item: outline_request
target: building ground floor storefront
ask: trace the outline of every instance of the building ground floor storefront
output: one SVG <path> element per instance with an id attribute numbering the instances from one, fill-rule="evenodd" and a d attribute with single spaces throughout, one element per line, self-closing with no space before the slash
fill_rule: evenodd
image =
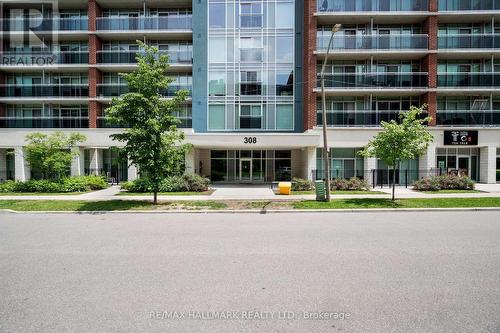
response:
<path id="1" fill-rule="evenodd" d="M 193 172 L 208 177 L 214 182 L 237 183 L 248 184 L 290 180 L 295 177 L 314 180 L 324 178 L 323 163 L 322 136 L 319 127 L 304 133 L 206 133 L 202 134 L 186 132 L 186 140 L 193 145 L 193 149 L 186 155 L 185 166 L 187 172 Z M 500 182 L 500 129 L 480 128 L 476 129 L 464 128 L 430 128 L 435 140 L 423 155 L 411 161 L 401 161 L 396 170 L 396 184 L 407 185 L 418 179 L 432 175 L 449 174 L 467 175 L 479 183 L 493 183 Z M 387 185 L 392 182 L 393 171 L 383 161 L 372 158 L 363 158 L 358 153 L 367 142 L 377 133 L 378 129 L 358 128 L 334 128 L 328 130 L 329 153 L 332 178 L 347 178 L 356 177 L 366 179 L 372 186 Z M 68 174 L 75 175 L 98 174 L 105 176 L 112 182 L 119 182 L 136 179 L 139 171 L 121 155 L 120 149 L 109 137 L 116 129 L 86 129 L 78 131 L 88 138 L 80 147 L 73 148 L 80 154 L 74 159 Z M 32 131 L 19 129 L 6 129 L 0 131 L 0 181 L 7 179 L 27 180 L 35 176 L 36 171 L 30 169 L 25 157 L 24 144 L 25 135 Z M 53 130 L 41 130 L 48 133 Z"/>

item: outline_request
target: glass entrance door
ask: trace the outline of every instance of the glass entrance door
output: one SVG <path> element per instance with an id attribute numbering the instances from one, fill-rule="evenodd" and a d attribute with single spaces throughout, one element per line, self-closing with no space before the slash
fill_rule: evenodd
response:
<path id="1" fill-rule="evenodd" d="M 252 160 L 250 159 L 240 159 L 240 181 L 252 181 Z"/>
<path id="2" fill-rule="evenodd" d="M 458 169 L 459 175 L 465 176 L 469 176 L 470 174 L 469 170 L 470 160 L 469 162 L 470 158 L 469 156 L 465 157 L 458 157 Z"/>

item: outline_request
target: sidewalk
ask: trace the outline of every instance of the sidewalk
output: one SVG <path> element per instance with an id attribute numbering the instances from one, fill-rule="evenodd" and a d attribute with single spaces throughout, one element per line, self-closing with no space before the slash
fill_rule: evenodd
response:
<path id="1" fill-rule="evenodd" d="M 278 201 L 301 200 L 314 200 L 316 195 L 293 195 L 287 196 L 274 194 L 268 185 L 216 185 L 212 188 L 216 191 L 210 195 L 184 195 L 180 196 L 170 195 L 162 195 L 158 196 L 159 200 L 166 201 L 192 201 L 215 200 L 274 200 Z M 0 196 L 0 200 L 67 200 L 96 201 L 119 200 L 134 200 L 138 201 L 147 200 L 152 200 L 152 195 L 117 195 L 120 191 L 120 187 L 115 185 L 104 190 L 81 194 L 71 195 L 56 195 Z M 486 197 L 500 197 L 500 184 L 477 184 L 476 189 L 480 191 L 489 191 L 481 193 L 460 193 L 438 194 L 428 194 L 401 187 L 396 187 L 396 198 L 463 198 Z M 386 194 L 363 194 L 351 195 L 347 194 L 337 195 L 332 195 L 332 199 L 371 198 L 391 198 L 391 189 L 387 187 L 383 188 L 375 188 L 374 191 L 384 192 Z"/>

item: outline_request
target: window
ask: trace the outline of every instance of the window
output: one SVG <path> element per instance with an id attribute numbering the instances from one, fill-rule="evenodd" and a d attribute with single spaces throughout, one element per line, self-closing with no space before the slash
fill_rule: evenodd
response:
<path id="1" fill-rule="evenodd" d="M 209 74 L 209 95 L 212 96 L 224 96 L 226 91 L 225 90 L 226 86 L 225 85 L 226 80 L 226 76 L 225 72 L 215 72 L 211 71 Z"/>
<path id="2" fill-rule="evenodd" d="M 250 62 L 253 61 L 262 61 L 262 43 L 261 38 L 249 37 L 241 37 L 240 40 L 240 61 Z"/>
<path id="3" fill-rule="evenodd" d="M 225 62 L 226 58 L 226 42 L 224 37 L 211 37 L 209 40 L 209 61 L 212 62 Z"/>
<path id="4" fill-rule="evenodd" d="M 209 4 L 209 27 L 212 28 L 224 28 L 225 26 L 225 4 Z"/>
<path id="5" fill-rule="evenodd" d="M 276 95 L 279 96 L 289 96 L 293 95 L 293 71 L 278 71 L 276 77 Z"/>
<path id="6" fill-rule="evenodd" d="M 292 130 L 293 128 L 293 106 L 290 104 L 281 104 L 276 105 L 276 129 L 281 130 Z"/>
<path id="7" fill-rule="evenodd" d="M 245 28 L 255 28 L 262 27 L 262 3 L 258 2 L 247 2 L 240 4 L 240 27 Z"/>
<path id="8" fill-rule="evenodd" d="M 294 55 L 293 52 L 293 37 L 277 37 L 276 50 L 276 61 L 279 62 L 284 62 L 289 63 L 293 62 Z"/>
<path id="9" fill-rule="evenodd" d="M 261 90 L 260 73 L 256 71 L 242 71 L 240 74 L 240 95 L 261 95 Z"/>
<path id="10" fill-rule="evenodd" d="M 260 105 L 240 105 L 240 117 L 239 124 L 240 129 L 258 129 L 262 128 L 262 109 Z"/>
<path id="11" fill-rule="evenodd" d="M 209 130 L 221 130 L 225 129 L 225 106 L 223 105 L 209 105 L 209 112 L 208 116 L 209 120 Z"/>
<path id="12" fill-rule="evenodd" d="M 293 28 L 294 26 L 294 15 L 295 13 L 294 8 L 294 4 L 292 3 L 277 3 L 276 18 L 276 27 L 279 28 Z"/>

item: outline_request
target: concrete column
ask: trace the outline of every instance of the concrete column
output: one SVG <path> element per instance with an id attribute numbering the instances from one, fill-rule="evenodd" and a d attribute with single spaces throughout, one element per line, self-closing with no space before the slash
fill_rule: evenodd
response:
<path id="1" fill-rule="evenodd" d="M 6 153 L 6 149 L 0 149 L 0 182 L 3 181 L 5 181 L 7 178 L 7 164 Z"/>
<path id="2" fill-rule="evenodd" d="M 191 148 L 185 155 L 185 173 L 188 174 L 194 174 L 195 172 L 196 167 L 195 162 L 195 148 Z"/>
<path id="3" fill-rule="evenodd" d="M 373 174 L 372 170 L 377 168 L 377 159 L 375 158 L 370 158 L 364 158 L 364 172 L 365 178 L 372 187 L 374 185 L 373 180 L 372 174 Z"/>
<path id="4" fill-rule="evenodd" d="M 73 153 L 78 153 L 78 155 L 75 155 L 72 160 L 71 165 L 71 176 L 81 176 L 85 174 L 84 167 L 84 149 L 80 147 L 73 147 L 72 150 Z"/>
<path id="5" fill-rule="evenodd" d="M 25 157 L 25 153 L 23 147 L 16 147 L 14 148 L 15 160 L 14 158 L 15 166 L 15 180 L 18 181 L 26 181 L 30 179 L 31 174 L 29 165 L 26 160 Z"/>
<path id="6" fill-rule="evenodd" d="M 480 176 L 479 180 L 481 183 L 496 184 L 496 146 L 488 146 L 486 147 L 480 148 Z"/>
<path id="7" fill-rule="evenodd" d="M 128 171 L 127 180 L 129 181 L 133 181 L 137 179 L 138 177 L 138 172 L 137 168 L 133 163 L 132 165 L 130 160 L 128 160 Z"/>
<path id="8" fill-rule="evenodd" d="M 102 149 L 94 148 L 90 150 L 91 158 L 90 165 L 91 173 L 96 174 L 98 174 L 103 167 L 103 154 Z"/>
<path id="9" fill-rule="evenodd" d="M 306 179 L 308 179 L 314 181 L 316 180 L 313 174 L 314 170 L 317 170 L 317 161 L 316 163 L 317 158 L 316 147 L 307 147 L 306 150 L 307 158 L 306 156 L 307 169 L 306 167 L 307 171 Z"/>
<path id="10" fill-rule="evenodd" d="M 425 154 L 424 154 L 419 157 L 419 179 L 431 176 L 431 169 L 435 169 L 436 167 L 436 147 L 434 146 L 430 146 L 427 150 Z"/>

